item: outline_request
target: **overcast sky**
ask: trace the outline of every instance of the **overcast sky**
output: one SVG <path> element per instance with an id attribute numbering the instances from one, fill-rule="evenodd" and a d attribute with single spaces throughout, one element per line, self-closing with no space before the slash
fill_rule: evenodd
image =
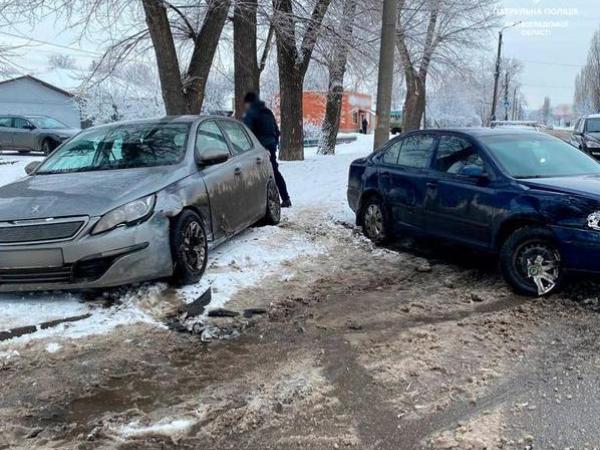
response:
<path id="1" fill-rule="evenodd" d="M 535 109 L 541 106 L 545 96 L 550 96 L 553 105 L 572 103 L 574 79 L 581 67 L 585 62 L 590 41 L 595 30 L 600 28 L 600 0 L 502 0 L 507 15 L 504 20 L 508 25 L 518 21 L 524 21 L 521 25 L 505 31 L 504 56 L 520 59 L 525 66 L 521 79 L 523 83 L 523 92 L 530 108 Z M 37 71 L 46 66 L 48 56 L 54 53 L 68 53 L 75 57 L 82 67 L 86 67 L 92 59 L 97 58 L 101 50 L 99 45 L 87 42 L 81 49 L 73 33 L 64 30 L 62 26 L 50 19 L 33 28 L 28 25 L 16 25 L 12 28 L 6 28 L 0 31 L 0 43 L 4 45 L 26 43 L 22 40 L 2 33 L 19 35 L 70 47 L 69 49 L 29 42 L 35 47 L 28 47 L 17 50 L 15 58 L 21 72 Z M 498 38 L 494 37 L 489 48 L 496 48 Z"/>
<path id="2" fill-rule="evenodd" d="M 504 22 L 511 24 L 517 21 L 524 21 L 522 25 L 505 31 L 504 55 L 522 60 L 524 67 L 522 76 L 523 92 L 531 109 L 541 107 L 545 96 L 550 96 L 553 105 L 573 102 L 574 78 L 585 63 L 590 42 L 595 31 L 600 28 L 600 0 L 504 0 L 507 16 Z"/>

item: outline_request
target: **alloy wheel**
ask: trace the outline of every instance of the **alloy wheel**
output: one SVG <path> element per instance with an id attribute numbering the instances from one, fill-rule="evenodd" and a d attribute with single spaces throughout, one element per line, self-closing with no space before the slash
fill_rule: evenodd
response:
<path id="1" fill-rule="evenodd" d="M 281 215 L 281 208 L 280 197 L 279 192 L 276 186 L 273 182 L 270 181 L 268 191 L 268 210 L 271 215 L 271 219 L 275 222 L 279 222 Z"/>
<path id="2" fill-rule="evenodd" d="M 384 235 L 384 219 L 382 210 L 378 204 L 370 204 L 367 208 L 364 215 L 364 225 L 366 232 L 367 236 L 374 240 L 381 239 Z"/>
<path id="3" fill-rule="evenodd" d="M 534 285 L 539 296 L 545 295 L 553 290 L 557 285 L 560 275 L 560 255 L 554 246 L 548 243 L 540 242 L 535 243 L 527 243 L 520 248 L 516 254 L 516 265 L 517 271 L 523 280 Z"/>
<path id="4" fill-rule="evenodd" d="M 183 239 L 180 248 L 180 252 L 187 268 L 193 272 L 198 272 L 202 270 L 206 256 L 206 248 L 205 235 L 200 224 L 195 221 L 193 221 L 188 224 L 183 232 Z"/>

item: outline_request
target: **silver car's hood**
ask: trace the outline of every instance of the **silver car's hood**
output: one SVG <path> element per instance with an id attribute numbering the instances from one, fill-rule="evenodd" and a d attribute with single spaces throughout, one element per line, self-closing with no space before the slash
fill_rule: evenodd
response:
<path id="1" fill-rule="evenodd" d="M 117 170 L 30 176 L 0 188 L 0 222 L 7 221 L 72 216 L 99 216 L 126 203 L 156 192 L 173 183 L 191 174 L 191 170 L 183 166 L 165 166 L 149 168 Z"/>

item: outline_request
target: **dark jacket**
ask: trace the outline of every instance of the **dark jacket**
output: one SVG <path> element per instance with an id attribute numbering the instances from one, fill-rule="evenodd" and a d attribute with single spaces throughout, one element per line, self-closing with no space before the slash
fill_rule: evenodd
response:
<path id="1" fill-rule="evenodd" d="M 278 147 L 280 133 L 274 114 L 261 100 L 257 102 L 253 103 L 244 116 L 244 122 L 255 135 L 263 146 L 268 149 L 272 149 Z"/>

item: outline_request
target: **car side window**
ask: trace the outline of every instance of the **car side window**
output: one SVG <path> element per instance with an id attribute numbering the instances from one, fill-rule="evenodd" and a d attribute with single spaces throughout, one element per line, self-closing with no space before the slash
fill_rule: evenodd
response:
<path id="1" fill-rule="evenodd" d="M 225 138 L 221 130 L 215 121 L 203 122 L 198 128 L 196 141 L 196 152 L 198 156 L 208 149 L 215 150 L 225 150 L 229 153 L 229 147 Z"/>
<path id="2" fill-rule="evenodd" d="M 463 138 L 456 136 L 442 136 L 440 139 L 434 165 L 436 171 L 452 174 L 460 174 L 464 167 L 474 165 L 483 168 L 484 164 L 475 147 L 470 142 Z"/>
<path id="3" fill-rule="evenodd" d="M 435 137 L 430 135 L 416 135 L 414 136 L 409 136 L 403 140 L 398 160 L 398 164 L 404 166 L 415 168 L 428 168 L 435 145 Z"/>
<path id="4" fill-rule="evenodd" d="M 31 129 L 32 127 L 31 123 L 25 119 L 16 117 L 18 118 L 14 118 L 14 123 L 13 127 L 19 129 Z"/>
<path id="5" fill-rule="evenodd" d="M 3 127 L 8 128 L 12 127 L 12 118 L 10 117 L 0 117 L 0 127 Z"/>
<path id="6" fill-rule="evenodd" d="M 228 137 L 233 147 L 233 152 L 237 155 L 243 153 L 252 149 L 254 145 L 242 125 L 232 121 L 221 121 L 220 124 L 223 129 Z"/>
<path id="7" fill-rule="evenodd" d="M 403 145 L 401 140 L 390 145 L 390 147 L 384 151 L 383 155 L 381 159 L 382 162 L 388 164 L 397 164 L 401 146 Z"/>

